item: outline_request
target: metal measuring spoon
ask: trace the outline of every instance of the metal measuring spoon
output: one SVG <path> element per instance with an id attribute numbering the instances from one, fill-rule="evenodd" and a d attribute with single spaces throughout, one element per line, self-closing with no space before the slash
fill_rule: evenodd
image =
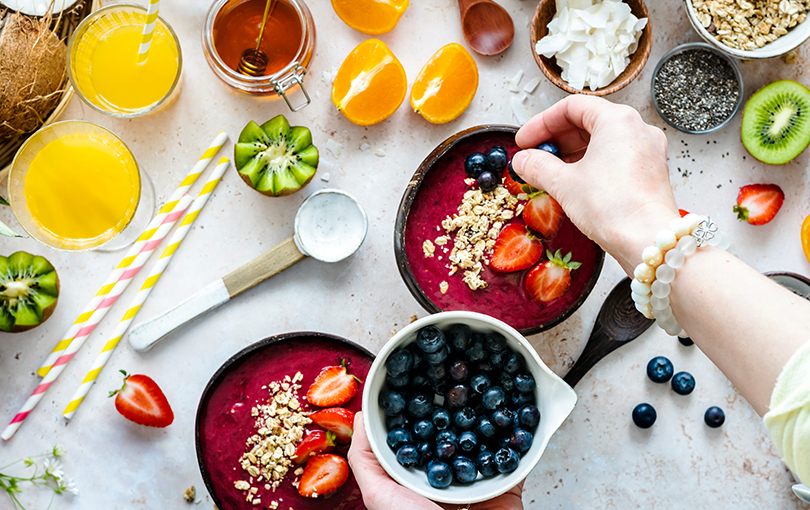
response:
<path id="1" fill-rule="evenodd" d="M 227 303 L 231 299 L 308 257 L 331 263 L 340 261 L 354 254 L 362 244 L 368 231 L 368 219 L 364 210 L 357 200 L 349 194 L 335 189 L 324 189 L 309 196 L 301 205 L 295 218 L 293 235 L 245 265 L 209 285 L 173 308 L 149 320 L 135 325 L 129 333 L 129 342 L 135 351 L 146 352 L 168 334 L 199 316 Z"/>

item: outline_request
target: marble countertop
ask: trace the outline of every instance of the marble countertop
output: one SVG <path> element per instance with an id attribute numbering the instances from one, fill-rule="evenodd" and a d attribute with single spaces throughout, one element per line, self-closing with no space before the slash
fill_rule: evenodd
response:
<path id="1" fill-rule="evenodd" d="M 159 203 L 166 199 L 205 145 L 223 128 L 234 138 L 250 118 L 262 122 L 282 112 L 295 124 L 309 125 L 322 154 L 319 175 L 330 174 L 329 183 L 316 178 L 303 193 L 280 199 L 266 198 L 248 189 L 232 170 L 228 172 L 138 317 L 148 319 L 291 235 L 296 208 L 310 191 L 335 186 L 356 195 L 368 211 L 371 230 L 359 254 L 333 266 L 308 259 L 179 331 L 150 352 L 138 355 L 123 341 L 75 418 L 67 425 L 60 413 L 122 312 L 119 304 L 72 362 L 12 440 L 0 445 L 0 465 L 62 444 L 69 450 L 63 462 L 82 494 L 55 498 L 52 509 L 186 509 L 182 495 L 187 486 L 196 485 L 204 508 L 211 508 L 197 467 L 193 429 L 197 401 L 209 377 L 231 354 L 268 335 L 297 330 L 325 331 L 350 338 L 375 351 L 413 315 L 426 315 L 399 278 L 393 255 L 393 227 L 400 197 L 415 168 L 437 143 L 463 128 L 484 123 L 514 123 L 507 80 L 523 69 L 525 81 L 541 76 L 540 86 L 526 101 L 534 113 L 543 109 L 542 92 L 553 102 L 565 96 L 541 75 L 531 56 L 528 25 L 535 3 L 530 0 L 500 0 L 516 20 L 514 45 L 499 57 L 475 56 L 480 72 L 479 90 L 469 110 L 448 125 L 430 125 L 404 104 L 390 119 L 372 127 L 358 127 L 341 116 L 331 104 L 329 76 L 353 47 L 368 37 L 342 24 L 326 0 L 310 1 L 319 39 L 306 82 L 314 104 L 292 115 L 282 101 L 259 99 L 231 91 L 214 76 L 204 59 L 200 34 L 208 2 L 197 0 L 166 0 L 160 11 L 180 35 L 185 63 L 182 95 L 167 111 L 145 118 L 121 120 L 100 115 L 74 97 L 62 118 L 94 121 L 121 135 L 155 183 Z M 526 483 L 524 500 L 528 509 L 688 508 L 795 509 L 803 507 L 790 491 L 792 480 L 755 412 L 697 347 L 685 347 L 653 327 L 637 341 L 607 357 L 578 384 L 579 405 L 551 441 L 545 455 Z M 734 238 L 743 259 L 761 271 L 786 270 L 807 274 L 810 268 L 801 251 L 798 228 L 809 211 L 808 152 L 787 165 L 771 167 L 749 158 L 739 141 L 740 115 L 724 130 L 707 136 L 688 136 L 668 129 L 671 182 L 681 207 L 711 214 Z M 34 370 L 123 254 L 54 252 L 29 239 L 1 239 L 2 254 L 25 250 L 47 256 L 58 269 L 63 289 L 55 315 L 43 326 L 21 335 L 0 334 L 0 418 L 5 426 L 38 382 Z M 427 59 L 444 43 L 464 42 L 454 0 L 414 1 L 394 31 L 381 37 L 402 61 L 411 81 Z M 608 258 L 600 282 L 580 310 L 558 328 L 529 338 L 547 364 L 562 375 L 580 354 L 604 297 L 623 276 L 616 262 Z M 680 0 L 649 2 L 656 40 L 647 67 L 635 82 L 609 99 L 637 107 L 647 122 L 664 127 L 652 106 L 649 93 L 651 74 L 658 59 L 675 45 L 700 39 L 689 25 Z M 106 391 L 120 385 L 119 369 L 152 375 L 165 391 L 176 413 L 176 422 L 168 429 L 156 430 L 129 423 L 116 413 Z M 787 193 L 784 207 L 772 224 L 757 228 L 737 223 L 731 210 L 739 187 L 750 182 L 777 182 Z M 806 44 L 793 65 L 780 59 L 741 63 L 747 97 L 766 82 L 786 78 L 805 81 L 810 49 Z M 697 377 L 697 390 L 688 397 L 677 396 L 665 385 L 653 385 L 644 374 L 647 360 L 662 354 Z M 641 401 L 655 405 L 659 418 L 652 430 L 640 430 L 631 423 L 630 412 Z M 724 408 L 728 418 L 722 429 L 711 430 L 702 423 L 703 411 L 713 404 Z M 30 489 L 22 497 L 25 503 L 45 508 L 50 494 Z M 0 220 L 18 228 L 8 207 L 1 209 Z M 343 146 L 340 156 L 325 150 L 329 138 Z M 143 273 L 122 299 L 127 303 L 141 283 Z M 0 493 L 0 509 L 10 506 Z"/>

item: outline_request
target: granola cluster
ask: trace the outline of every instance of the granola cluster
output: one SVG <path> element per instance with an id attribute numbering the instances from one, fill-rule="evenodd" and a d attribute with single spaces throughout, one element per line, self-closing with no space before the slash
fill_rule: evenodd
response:
<path id="1" fill-rule="evenodd" d="M 767 44 L 788 33 L 788 30 L 805 21 L 810 5 L 810 0 L 691 0 L 699 21 L 719 41 L 729 47 L 741 50 L 754 50 Z"/>
<path id="2" fill-rule="evenodd" d="M 245 493 L 246 501 L 256 506 L 263 503 L 257 495 L 261 484 L 268 491 L 275 491 L 292 466 L 296 447 L 303 437 L 305 426 L 311 423 L 308 413 L 302 410 L 298 397 L 298 392 L 301 388 L 299 382 L 304 378 L 300 371 L 291 378 L 287 375 L 282 382 L 273 382 L 261 388 L 269 391 L 268 403 L 251 408 L 251 415 L 256 418 L 256 433 L 247 440 L 246 451 L 240 458 L 241 467 L 249 476 L 248 480 L 236 480 L 233 487 Z M 278 501 L 271 501 L 268 506 L 272 509 L 278 508 Z M 304 471 L 299 468 L 294 474 L 299 475 Z"/>

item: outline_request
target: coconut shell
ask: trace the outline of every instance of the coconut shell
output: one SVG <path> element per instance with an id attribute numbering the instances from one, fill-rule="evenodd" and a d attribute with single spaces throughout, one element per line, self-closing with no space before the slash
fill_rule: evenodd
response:
<path id="1" fill-rule="evenodd" d="M 66 76 L 66 45 L 49 27 L 51 17 L 35 18 L 3 10 L 0 14 L 0 140 L 31 132 L 39 128 L 60 100 Z"/>

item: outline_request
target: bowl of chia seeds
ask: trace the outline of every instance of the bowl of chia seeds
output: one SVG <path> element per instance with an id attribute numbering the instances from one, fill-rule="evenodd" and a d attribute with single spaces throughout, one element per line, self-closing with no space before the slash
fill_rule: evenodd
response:
<path id="1" fill-rule="evenodd" d="M 725 127 L 738 112 L 743 102 L 743 79 L 736 62 L 731 58 L 705 43 L 688 43 L 679 46 L 666 53 L 658 63 L 654 72 L 651 85 L 651 93 L 654 106 L 659 115 L 671 126 L 680 131 L 690 134 L 704 134 L 714 132 Z"/>

